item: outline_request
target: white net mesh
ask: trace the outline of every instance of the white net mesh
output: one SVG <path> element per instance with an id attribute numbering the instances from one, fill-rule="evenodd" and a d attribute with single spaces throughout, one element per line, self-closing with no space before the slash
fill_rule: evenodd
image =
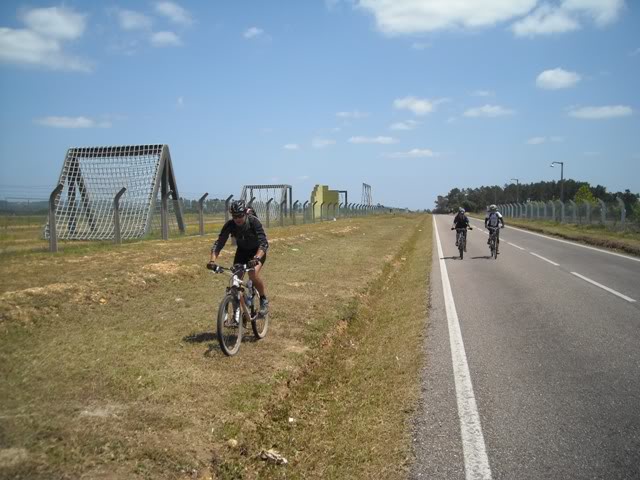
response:
<path id="1" fill-rule="evenodd" d="M 124 186 L 126 190 L 119 203 L 121 239 L 139 238 L 149 233 L 151 226 L 159 222 L 160 198 L 159 200 L 162 152 L 168 156 L 168 149 L 163 145 L 142 145 L 134 146 L 73 148 L 68 150 L 63 166 L 59 181 L 64 187 L 55 207 L 56 229 L 57 237 L 61 239 L 101 240 L 114 238 L 114 197 Z M 48 224 L 45 228 L 45 238 L 49 236 Z M 175 216 L 167 214 L 168 219 Z"/>
<path id="2" fill-rule="evenodd" d="M 248 204 L 253 199 L 251 205 L 260 219 L 266 219 L 268 214 L 271 221 L 277 221 L 280 217 L 280 210 L 282 202 L 286 202 L 283 213 L 286 217 L 290 211 L 292 205 L 291 201 L 292 189 L 290 185 L 279 184 L 281 185 L 244 185 L 240 198 Z"/>

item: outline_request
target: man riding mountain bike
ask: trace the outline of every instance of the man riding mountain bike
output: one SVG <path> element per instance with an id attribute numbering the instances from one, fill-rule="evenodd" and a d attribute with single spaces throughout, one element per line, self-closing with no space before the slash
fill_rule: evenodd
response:
<path id="1" fill-rule="evenodd" d="M 218 267 L 215 263 L 219 255 L 230 235 L 236 239 L 237 247 L 233 264 L 245 264 L 250 268 L 255 268 L 247 273 L 260 294 L 260 315 L 267 315 L 269 302 L 266 295 L 265 285 L 259 274 L 266 260 L 266 254 L 269 246 L 265 232 L 261 223 L 255 215 L 248 214 L 244 201 L 239 200 L 231 203 L 229 210 L 232 218 L 224 224 L 218 237 L 212 246 L 210 260 L 206 268 L 216 271 Z"/>
<path id="2" fill-rule="evenodd" d="M 464 251 L 466 251 L 466 232 L 467 228 L 470 230 L 474 229 L 470 225 L 468 217 L 466 215 L 464 208 L 460 207 L 455 217 L 454 217 L 452 230 L 457 229 L 462 229 L 462 235 L 464 235 L 465 244 Z M 456 234 L 456 241 L 455 245 L 458 246 L 458 237 Z"/>
<path id="3" fill-rule="evenodd" d="M 488 212 L 485 218 L 485 226 L 490 232 L 496 229 L 496 245 L 499 244 L 499 233 L 500 227 L 504 228 L 504 221 L 502 216 L 500 212 L 499 213 L 495 204 L 489 206 Z M 490 238 L 487 243 L 490 244 Z"/>

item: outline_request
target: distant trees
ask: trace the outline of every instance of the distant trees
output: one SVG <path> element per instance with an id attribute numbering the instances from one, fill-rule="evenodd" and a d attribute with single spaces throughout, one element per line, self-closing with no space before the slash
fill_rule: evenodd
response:
<path id="1" fill-rule="evenodd" d="M 478 211 L 483 210 L 492 203 L 499 204 L 533 201 L 560 200 L 560 182 L 554 181 L 542 181 L 528 184 L 518 184 L 512 183 L 501 186 L 497 185 L 472 188 L 452 188 L 447 195 L 438 195 L 435 201 L 434 213 L 446 213 L 454 211 L 461 207 L 469 211 Z M 640 209 L 639 200 L 640 195 L 632 193 L 628 189 L 623 192 L 609 193 L 605 186 L 599 185 L 593 187 L 587 182 L 582 182 L 567 178 L 564 182 L 564 199 L 584 199 L 594 203 L 598 198 L 608 204 L 617 204 L 616 198 L 621 198 L 628 213 L 634 212 L 636 207 Z"/>

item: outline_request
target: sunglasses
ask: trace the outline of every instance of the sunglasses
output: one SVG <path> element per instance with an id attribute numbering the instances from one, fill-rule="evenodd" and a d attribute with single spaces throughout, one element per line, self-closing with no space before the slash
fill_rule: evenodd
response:
<path id="1" fill-rule="evenodd" d="M 238 214 L 240 215 L 232 215 L 232 218 L 237 219 L 242 218 L 246 215 L 242 214 Z"/>

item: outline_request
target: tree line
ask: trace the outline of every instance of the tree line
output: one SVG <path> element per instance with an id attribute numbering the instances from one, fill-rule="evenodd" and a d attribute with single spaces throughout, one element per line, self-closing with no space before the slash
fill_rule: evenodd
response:
<path id="1" fill-rule="evenodd" d="M 456 210 L 461 207 L 468 211 L 475 212 L 484 211 L 487 205 L 493 204 L 522 203 L 530 201 L 551 201 L 560 200 L 561 192 L 561 181 L 541 181 L 527 184 L 510 183 L 503 186 L 496 185 L 473 188 L 452 188 L 447 195 L 438 195 L 435 204 L 434 213 L 448 213 Z M 592 186 L 587 182 L 565 179 L 563 189 L 563 197 L 565 202 L 569 200 L 594 202 L 597 198 L 608 204 L 617 204 L 617 198 L 621 198 L 625 205 L 625 209 L 630 213 L 636 209 L 640 209 L 640 194 L 632 193 L 628 188 L 623 192 L 610 192 L 602 185 Z"/>

